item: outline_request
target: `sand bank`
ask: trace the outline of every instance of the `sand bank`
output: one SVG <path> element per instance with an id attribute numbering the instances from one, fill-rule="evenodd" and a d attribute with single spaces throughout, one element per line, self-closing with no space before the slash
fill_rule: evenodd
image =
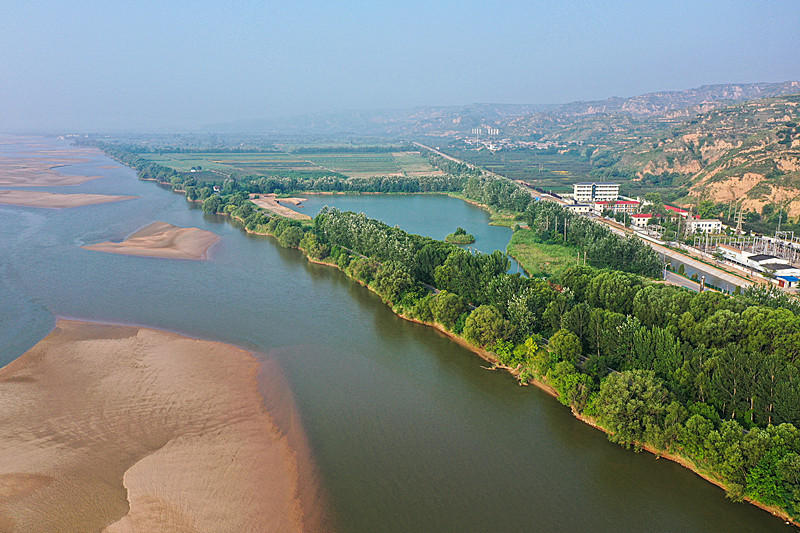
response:
<path id="1" fill-rule="evenodd" d="M 295 531 L 312 528 L 305 516 L 309 516 L 298 494 L 308 492 L 297 472 L 304 472 L 302 450 L 293 449 L 295 425 L 287 434 L 264 408 L 258 389 L 256 359 L 241 349 L 221 343 L 192 339 L 171 333 L 132 326 L 115 326 L 60 320 L 53 332 L 20 358 L 0 370 L 0 512 L 0 531 L 50 532 L 55 531 Z"/>
<path id="2" fill-rule="evenodd" d="M 44 192 L 21 190 L 0 190 L 0 204 L 8 204 L 34 207 L 57 208 L 68 208 L 127 200 L 139 198 L 138 196 L 123 196 L 92 194 L 57 194 Z"/>
<path id="3" fill-rule="evenodd" d="M 219 239 L 219 236 L 212 232 L 195 228 L 180 228 L 164 222 L 156 221 L 132 235 L 124 241 L 117 243 L 108 241 L 92 245 L 83 246 L 83 249 L 121 254 L 178 259 L 205 259 L 208 248 Z"/>
<path id="4" fill-rule="evenodd" d="M 306 214 L 300 213 L 289 208 L 279 202 L 290 204 L 297 206 L 307 200 L 303 198 L 278 198 L 273 194 L 266 194 L 256 198 L 252 194 L 250 200 L 255 204 L 276 214 L 287 218 L 299 220 L 310 220 L 312 217 Z"/>
<path id="5" fill-rule="evenodd" d="M 5 145 L 23 144 L 32 150 L 11 155 L 0 156 L 0 186 L 63 186 L 76 185 L 103 176 L 69 175 L 59 173 L 56 168 L 88 162 L 90 158 L 103 154 L 99 150 L 92 148 L 82 148 L 74 147 L 62 148 L 23 139 L 16 139 L 5 137 L 0 137 L 0 146 Z"/>

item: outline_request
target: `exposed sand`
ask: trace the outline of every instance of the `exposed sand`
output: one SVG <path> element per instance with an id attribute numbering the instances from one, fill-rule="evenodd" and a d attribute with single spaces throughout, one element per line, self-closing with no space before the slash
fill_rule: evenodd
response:
<path id="1" fill-rule="evenodd" d="M 266 209 L 276 214 L 287 218 L 299 220 L 307 220 L 313 218 L 306 214 L 300 213 L 289 208 L 279 202 L 298 205 L 307 199 L 301 198 L 276 198 L 275 194 L 266 194 L 254 199 L 255 195 L 251 195 L 251 201 L 258 206 Z"/>
<path id="2" fill-rule="evenodd" d="M 303 478 L 305 451 L 295 447 L 297 424 L 285 431 L 264 408 L 257 383 L 258 361 L 248 353 L 233 346 L 140 327 L 118 326 L 59 320 L 55 330 L 20 358 L 0 370 L 0 516 L 0 532 L 107 531 L 251 532 L 312 530 L 315 526 L 299 495 L 309 492 Z"/>
<path id="3" fill-rule="evenodd" d="M 205 259 L 208 248 L 214 243 L 219 240 L 219 236 L 212 232 L 195 228 L 180 228 L 164 222 L 156 221 L 135 233 L 122 242 L 116 243 L 108 241 L 81 247 L 85 249 L 119 254 L 179 259 L 192 259 L 196 260 Z"/>
<path id="4" fill-rule="evenodd" d="M 12 155 L 0 156 L 0 186 L 63 186 L 76 185 L 102 176 L 66 175 L 54 170 L 60 167 L 88 162 L 90 157 L 101 155 L 100 151 L 94 148 L 84 148 L 72 147 L 62 148 L 21 138 L 18 139 L 0 136 L 0 145 L 8 145 L 23 144 L 32 150 Z"/>
<path id="5" fill-rule="evenodd" d="M 121 201 L 139 198 L 138 196 L 123 196 L 92 194 L 58 194 L 43 192 L 23 190 L 0 190 L 0 204 L 8 204 L 34 207 L 57 208 L 68 208 L 89 205 Z"/>

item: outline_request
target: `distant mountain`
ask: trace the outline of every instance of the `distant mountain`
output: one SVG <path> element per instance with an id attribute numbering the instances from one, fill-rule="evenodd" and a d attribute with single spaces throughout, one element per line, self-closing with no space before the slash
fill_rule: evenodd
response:
<path id="1" fill-rule="evenodd" d="M 659 116 L 668 115 L 675 111 L 685 111 L 687 115 L 690 111 L 704 112 L 709 103 L 715 103 L 714 107 L 730 103 L 784 95 L 800 92 L 800 82 L 796 81 L 777 83 L 729 84 L 706 85 L 682 91 L 657 92 L 626 98 L 613 97 L 606 100 L 570 103 L 559 107 L 557 113 L 562 115 L 571 116 L 606 114 L 627 114 L 637 117 Z"/>
<path id="2" fill-rule="evenodd" d="M 694 115 L 736 102 L 800 92 L 800 82 L 790 81 L 781 83 L 732 84 L 709 85 L 683 91 L 659 92 L 626 98 L 611 98 L 604 100 L 563 104 L 475 104 L 460 106 L 433 106 L 404 109 L 362 110 L 322 113 L 212 124 L 202 127 L 203 131 L 219 133 L 239 133 L 283 135 L 333 135 L 403 137 L 426 136 L 444 137 L 469 134 L 473 128 L 486 127 L 499 128 L 501 136 L 524 136 L 534 134 L 556 134 L 568 125 L 575 133 L 574 140 L 593 138 L 592 130 L 627 130 L 635 120 L 655 121 L 655 123 L 676 123 Z M 581 119 L 589 119 L 590 123 L 578 124 Z"/>
<path id="3" fill-rule="evenodd" d="M 225 133 L 232 132 L 236 133 L 332 135 L 383 136 L 395 137 L 413 135 L 442 135 L 467 131 L 488 123 L 494 124 L 514 117 L 523 116 L 555 109 L 557 105 L 474 104 L 462 106 L 434 106 L 405 109 L 371 110 L 360 110 L 341 112 L 318 113 L 303 115 L 212 124 L 204 127 L 205 131 Z"/>

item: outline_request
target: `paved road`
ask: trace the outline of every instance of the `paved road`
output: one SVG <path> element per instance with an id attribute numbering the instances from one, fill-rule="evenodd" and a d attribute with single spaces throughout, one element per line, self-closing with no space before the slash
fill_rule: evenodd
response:
<path id="1" fill-rule="evenodd" d="M 700 287 L 699 283 L 693 281 L 685 278 L 673 272 L 667 271 L 665 281 L 669 284 L 687 288 L 693 291 L 698 292 Z"/>
<path id="2" fill-rule="evenodd" d="M 666 247 L 642 238 L 642 241 L 651 246 L 658 254 L 683 263 L 708 276 L 712 276 L 724 281 L 734 286 L 738 286 L 745 288 L 754 285 L 754 283 L 707 264 L 703 262 Z M 594 220 L 604 224 L 615 233 L 625 236 L 637 234 L 628 231 L 621 225 L 602 219 L 598 218 Z"/>

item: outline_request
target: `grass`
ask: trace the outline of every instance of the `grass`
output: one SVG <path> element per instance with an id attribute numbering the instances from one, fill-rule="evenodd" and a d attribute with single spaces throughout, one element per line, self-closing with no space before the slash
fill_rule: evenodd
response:
<path id="1" fill-rule="evenodd" d="M 520 263 L 529 275 L 537 277 L 548 277 L 559 274 L 568 268 L 577 264 L 577 251 L 565 246 L 554 244 L 544 244 L 537 242 L 533 231 L 523 229 L 514 232 L 506 250 Z"/>
<path id="2" fill-rule="evenodd" d="M 434 174 L 439 174 L 419 152 L 336 152 L 322 150 L 295 154 L 282 152 L 258 152 L 238 153 L 216 152 L 192 153 L 142 154 L 144 158 L 171 168 L 179 172 L 189 172 L 192 167 L 201 167 L 205 170 L 217 172 L 229 176 L 235 173 L 261 175 L 265 176 L 279 174 L 283 171 L 318 173 L 328 171 L 332 171 L 352 177 L 361 177 Z"/>

